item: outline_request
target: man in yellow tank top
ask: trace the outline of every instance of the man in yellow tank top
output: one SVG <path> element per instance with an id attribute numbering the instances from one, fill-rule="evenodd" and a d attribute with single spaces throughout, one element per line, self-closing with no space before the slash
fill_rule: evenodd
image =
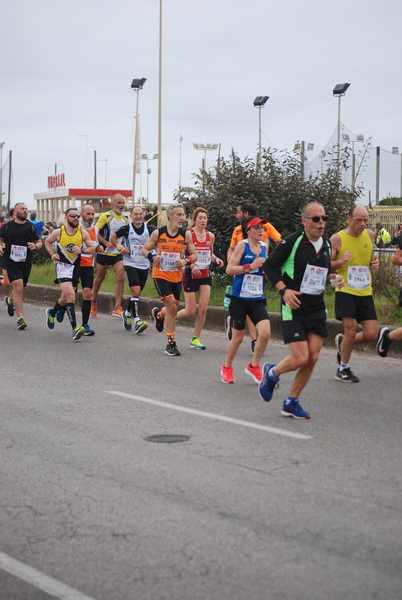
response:
<path id="1" fill-rule="evenodd" d="M 360 380 L 352 371 L 349 365 L 354 344 L 375 341 L 377 337 L 379 328 L 373 296 L 371 270 L 378 270 L 379 266 L 378 258 L 373 256 L 373 252 L 375 233 L 368 229 L 368 214 L 366 208 L 362 206 L 354 206 L 349 214 L 347 227 L 332 236 L 331 240 L 332 250 L 331 268 L 343 277 L 344 285 L 341 289 L 336 290 L 335 301 L 335 314 L 337 319 L 342 321 L 345 333 L 336 335 L 335 340 L 338 366 L 335 378 L 340 381 L 352 383 L 356 383 Z M 357 332 L 359 322 L 363 331 Z"/>

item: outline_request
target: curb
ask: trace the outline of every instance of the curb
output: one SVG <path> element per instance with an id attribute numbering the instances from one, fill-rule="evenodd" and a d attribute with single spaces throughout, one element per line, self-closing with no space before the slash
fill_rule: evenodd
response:
<path id="1" fill-rule="evenodd" d="M 30 284 L 25 290 L 25 300 L 31 303 L 44 305 L 55 303 L 59 295 L 58 288 L 50 286 L 43 286 L 35 284 Z M 205 329 L 216 331 L 223 331 L 224 315 L 224 311 L 223 307 L 208 307 Z M 98 312 L 105 314 L 110 314 L 114 306 L 114 298 L 112 293 L 98 293 L 97 302 Z M 332 318 L 327 321 L 328 335 L 324 342 L 325 346 L 334 347 L 334 339 L 337 334 L 343 331 L 341 324 Z M 151 319 L 151 311 L 152 307 L 157 306 L 161 307 L 162 303 L 158 299 L 146 298 L 141 298 L 139 305 L 141 314 Z M 281 328 L 281 321 L 279 313 L 270 312 L 271 334 L 274 339 L 282 339 Z M 369 344 L 359 347 L 359 351 L 376 353 L 375 344 Z M 402 355 L 402 345 L 400 344 L 392 348 L 389 356 L 398 356 Z M 180 325 L 192 326 L 193 322 L 191 319 L 180 320 Z M 6 296 L 4 289 L 0 286 L 0 297 Z M 79 303 L 81 300 L 81 291 L 76 295 Z M 180 307 L 185 306 L 181 303 Z"/>

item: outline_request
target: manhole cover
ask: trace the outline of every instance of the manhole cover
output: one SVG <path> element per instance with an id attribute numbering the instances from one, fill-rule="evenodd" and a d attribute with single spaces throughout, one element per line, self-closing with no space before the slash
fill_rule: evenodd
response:
<path id="1" fill-rule="evenodd" d="M 154 434 L 156 435 L 151 435 L 144 438 L 145 441 L 153 442 L 158 443 L 174 443 L 185 442 L 190 439 L 190 435 L 174 434 Z"/>

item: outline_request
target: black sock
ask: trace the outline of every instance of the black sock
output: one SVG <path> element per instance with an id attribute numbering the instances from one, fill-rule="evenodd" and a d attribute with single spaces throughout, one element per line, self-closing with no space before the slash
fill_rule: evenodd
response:
<path id="1" fill-rule="evenodd" d="M 73 303 L 67 303 L 65 307 L 66 311 L 72 327 L 74 329 L 77 327 L 75 309 L 75 307 Z"/>
<path id="2" fill-rule="evenodd" d="M 139 315 L 138 314 L 138 304 L 139 298 L 137 297 L 131 297 L 129 301 L 129 310 L 131 313 L 134 319 L 138 319 Z"/>
<path id="3" fill-rule="evenodd" d="M 82 302 L 82 325 L 85 326 L 87 325 L 89 320 L 91 307 L 91 300 L 87 300 L 83 299 Z"/>
<path id="4" fill-rule="evenodd" d="M 58 300 L 52 310 L 53 314 L 56 314 L 56 312 L 61 310 L 64 311 L 65 309 L 65 307 L 59 304 Z"/>

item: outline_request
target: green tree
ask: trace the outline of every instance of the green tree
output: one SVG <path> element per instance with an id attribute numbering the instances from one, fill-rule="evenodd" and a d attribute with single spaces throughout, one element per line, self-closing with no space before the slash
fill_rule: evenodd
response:
<path id="1" fill-rule="evenodd" d="M 402 198 L 398 197 L 393 197 L 389 196 L 381 200 L 378 204 L 384 206 L 402 206 Z"/>

